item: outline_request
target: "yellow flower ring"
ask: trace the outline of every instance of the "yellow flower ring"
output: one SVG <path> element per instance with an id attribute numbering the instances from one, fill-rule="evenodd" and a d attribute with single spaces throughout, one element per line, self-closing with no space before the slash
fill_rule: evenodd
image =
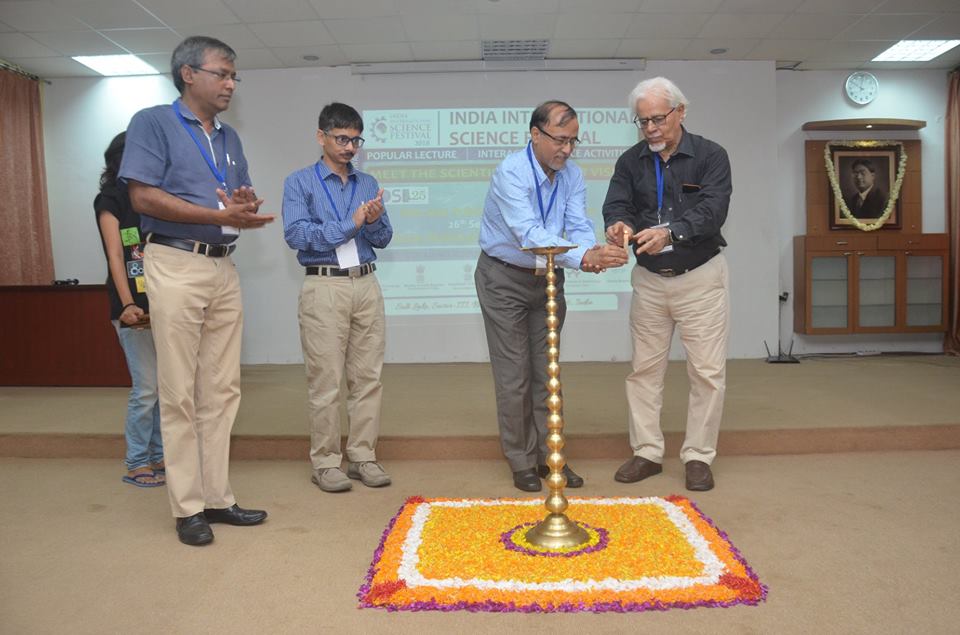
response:
<path id="1" fill-rule="evenodd" d="M 570 498 L 568 516 L 587 530 L 591 540 L 579 549 L 548 553 L 526 542 L 524 532 L 543 517 L 543 502 L 537 499 L 484 499 L 410 498 L 386 527 L 365 581 L 358 592 L 360 607 L 399 610 L 562 612 L 618 612 L 759 604 L 766 599 L 767 590 L 723 532 L 689 500 L 680 496 L 635 498 Z"/>
<path id="2" fill-rule="evenodd" d="M 539 523 L 535 521 L 531 521 L 516 526 L 502 534 L 500 538 L 501 542 L 507 549 L 532 556 L 549 557 L 574 557 L 604 549 L 609 544 L 609 532 L 602 528 L 596 528 L 581 522 L 575 523 L 586 531 L 589 537 L 586 544 L 570 548 L 562 548 L 558 550 L 551 550 L 531 543 L 525 538 L 526 531 Z"/>
<path id="3" fill-rule="evenodd" d="M 862 231 L 873 231 L 882 227 L 895 208 L 905 174 L 907 160 L 907 156 L 902 143 L 895 141 L 877 141 L 871 140 L 849 141 L 835 141 L 828 142 L 825 146 L 824 157 L 827 174 L 836 200 L 844 217 L 851 221 L 854 226 Z M 896 178 L 889 193 L 887 205 L 882 214 L 872 223 L 863 223 L 852 214 L 845 202 L 832 159 L 831 152 L 831 146 L 858 148 L 873 148 L 895 146 L 899 147 L 900 156 Z"/>

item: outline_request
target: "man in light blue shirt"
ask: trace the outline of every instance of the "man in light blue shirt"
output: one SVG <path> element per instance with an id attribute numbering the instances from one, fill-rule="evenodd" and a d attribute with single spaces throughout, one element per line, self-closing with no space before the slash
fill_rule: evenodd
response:
<path id="1" fill-rule="evenodd" d="M 390 477 L 376 460 L 375 449 L 378 440 L 382 391 L 381 376 L 385 347 L 385 320 L 383 295 L 376 277 L 375 249 L 384 249 L 394 234 L 382 202 L 382 192 L 373 176 L 357 171 L 351 162 L 363 143 L 363 123 L 358 111 L 344 103 L 330 103 L 319 114 L 317 139 L 322 149 L 322 159 L 291 174 L 285 181 L 283 200 L 284 236 L 306 273 L 300 296 L 298 315 L 307 378 L 311 441 L 312 481 L 326 493 L 351 490 L 353 478 L 372 488 L 391 484 Z M 341 468 L 340 385 L 346 373 L 348 432 L 346 452 L 349 465 L 345 475 Z"/>
<path id="2" fill-rule="evenodd" d="M 548 476 L 547 458 L 547 371 L 546 280 L 544 266 L 534 254 L 520 250 L 525 247 L 560 245 L 564 238 L 577 247 L 555 258 L 557 266 L 598 273 L 627 263 L 626 251 L 615 245 L 597 245 L 593 224 L 586 216 L 586 187 L 580 168 L 568 160 L 578 142 L 579 123 L 574 109 L 562 101 L 548 101 L 535 108 L 530 121 L 530 141 L 525 149 L 507 156 L 494 172 L 484 207 L 479 243 L 482 250 L 474 277 L 483 316 L 495 386 L 501 446 L 512 471 L 515 487 L 526 492 L 542 490 L 540 479 Z M 561 329 L 566 310 L 562 270 L 557 273 L 557 315 Z M 584 480 L 564 465 L 567 487 L 581 487 Z"/>

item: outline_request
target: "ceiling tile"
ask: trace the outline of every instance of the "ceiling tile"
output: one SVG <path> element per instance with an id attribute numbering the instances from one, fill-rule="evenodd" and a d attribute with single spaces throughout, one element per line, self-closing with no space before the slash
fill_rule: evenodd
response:
<path id="1" fill-rule="evenodd" d="M 507 20 L 503 16 L 483 15 L 480 19 L 480 31 L 481 39 L 517 39 L 521 40 L 538 39 L 549 39 L 553 35 L 556 17 L 555 15 L 511 15 Z"/>
<path id="2" fill-rule="evenodd" d="M 114 29 L 100 31 L 104 36 L 134 54 L 172 52 L 184 38 L 170 29 L 166 28 L 159 29 Z"/>
<path id="3" fill-rule="evenodd" d="M 480 40 L 467 40 L 463 41 L 445 42 L 441 41 L 431 42 L 414 42 L 410 43 L 415 59 L 419 61 L 476 60 L 480 60 L 481 50 Z"/>
<path id="4" fill-rule="evenodd" d="M 232 24 L 240 22 L 238 18 L 221 0 L 136 0 L 168 26 L 177 27 L 181 26 L 192 27 L 203 25 Z"/>
<path id="5" fill-rule="evenodd" d="M 802 4 L 803 0 L 724 0 L 722 4 L 718 7 L 717 11 L 723 13 L 790 13 L 797 9 L 798 6 Z"/>
<path id="6" fill-rule="evenodd" d="M 625 39 L 621 41 L 616 54 L 616 58 L 644 58 L 666 60 L 682 59 L 683 53 L 691 40 L 685 38 L 663 39 L 645 39 Z"/>
<path id="7" fill-rule="evenodd" d="M 794 39 L 831 39 L 843 30 L 862 18 L 860 15 L 845 15 L 841 14 L 831 15 L 829 19 L 825 19 L 821 14 L 793 14 L 788 16 L 770 32 L 770 37 Z"/>
<path id="8" fill-rule="evenodd" d="M 249 25 L 254 34 L 268 47 L 317 46 L 327 44 L 335 44 L 334 40 L 327 31 L 322 21 L 317 20 L 313 21 L 287 22 L 258 23 Z"/>
<path id="9" fill-rule="evenodd" d="M 225 5 L 244 22 L 273 22 L 314 20 L 321 18 L 307 0 L 271 0 L 267 2 L 260 0 L 222 0 Z"/>
<path id="10" fill-rule="evenodd" d="M 641 38 L 648 37 L 661 39 L 672 38 L 688 38 L 697 36 L 711 16 L 710 14 L 702 13 L 672 14 L 650 14 L 643 13 L 635 15 L 626 32 L 626 38 Z"/>
<path id="11" fill-rule="evenodd" d="M 45 46 L 25 35 L 21 33 L 2 33 L 0 36 L 0 58 L 8 59 L 13 58 L 25 58 L 58 57 L 59 53 Z"/>
<path id="12" fill-rule="evenodd" d="M 559 0 L 497 0 L 492 2 L 488 0 L 473 0 L 473 8 L 471 12 L 485 14 L 507 15 L 522 14 L 534 14 L 543 15 L 556 13 L 559 5 Z"/>
<path id="13" fill-rule="evenodd" d="M 473 0 L 396 0 L 396 6 L 399 15 L 421 15 L 426 14 L 441 15 L 445 14 L 456 15 L 471 14 L 475 13 Z"/>
<path id="14" fill-rule="evenodd" d="M 227 44 L 235 50 L 244 49 L 258 49 L 263 47 L 264 45 L 245 24 L 227 24 L 223 25 L 208 25 L 192 28 L 184 27 L 176 30 L 185 37 L 201 35 L 215 38 Z"/>
<path id="15" fill-rule="evenodd" d="M 941 16 L 935 21 L 910 34 L 910 39 L 960 39 L 960 14 L 946 14 Z"/>
<path id="16" fill-rule="evenodd" d="M 949 12 L 960 13 L 960 5 L 954 0 L 888 0 L 880 5 L 877 9 L 877 13 L 913 13 L 936 12 Z"/>
<path id="17" fill-rule="evenodd" d="M 838 13 L 861 14 L 866 14 L 871 12 L 883 3 L 883 0 L 844 0 L 840 2 L 837 0 L 805 0 L 796 10 L 797 13 L 824 13 L 833 14 Z"/>
<path id="18" fill-rule="evenodd" d="M 880 41 L 842 41 L 836 40 L 824 42 L 822 46 L 811 52 L 809 60 L 825 61 L 836 60 L 844 61 L 849 60 L 869 60 L 896 42 L 894 40 Z"/>
<path id="19" fill-rule="evenodd" d="M 612 13 L 580 14 L 562 14 L 558 16 L 554 33 L 554 37 L 572 39 L 609 39 L 623 37 L 635 14 Z"/>
<path id="20" fill-rule="evenodd" d="M 722 4 L 723 0 L 644 0 L 640 10 L 641 12 L 664 13 L 713 13 Z"/>
<path id="21" fill-rule="evenodd" d="M 479 25 L 476 15 L 441 15 L 433 16 L 411 15 L 405 15 L 400 18 L 404 31 L 410 41 L 417 42 L 479 40 Z"/>
<path id="22" fill-rule="evenodd" d="M 81 77 L 102 77 L 99 73 L 67 57 L 48 57 L 46 58 L 12 58 L 8 60 L 27 71 L 42 78 Z"/>
<path id="23" fill-rule="evenodd" d="M 643 0 L 560 0 L 558 9 L 562 13 L 566 12 L 577 13 L 589 13 L 593 14 L 602 13 L 628 13 L 638 11 L 644 3 Z"/>
<path id="24" fill-rule="evenodd" d="M 127 52 L 95 31 L 86 30 L 79 31 L 43 32 L 30 34 L 31 38 L 66 56 L 122 54 Z"/>
<path id="25" fill-rule="evenodd" d="M 551 41 L 547 57 L 553 59 L 587 59 L 614 58 L 622 40 L 617 39 L 556 39 Z"/>
<path id="26" fill-rule="evenodd" d="M 0 20 L 17 30 L 26 32 L 43 31 L 61 31 L 82 29 L 86 26 L 51 2 L 43 1 L 31 1 L 29 2 L 0 2 Z"/>
<path id="27" fill-rule="evenodd" d="M 162 23 L 139 5 L 129 0 L 77 0 L 61 5 L 64 11 L 72 15 L 94 29 L 119 28 L 137 28 L 164 27 Z"/>
<path id="28" fill-rule="evenodd" d="M 802 60 L 807 58 L 812 51 L 824 44 L 823 40 L 799 39 L 787 39 L 777 38 L 762 40 L 746 55 L 746 59 L 765 60 Z"/>
<path id="29" fill-rule="evenodd" d="M 684 52 L 685 59 L 707 60 L 744 59 L 750 51 L 758 45 L 759 40 L 742 38 L 730 39 L 716 38 L 718 39 L 695 39 L 691 40 Z M 727 49 L 726 53 L 714 54 L 709 52 L 717 49 Z"/>
<path id="30" fill-rule="evenodd" d="M 337 43 L 344 44 L 406 42 L 407 38 L 401 22 L 395 18 L 384 18 L 349 19 L 326 19 L 322 20 L 327 30 Z"/>
<path id="31" fill-rule="evenodd" d="M 381 44 L 343 44 L 339 46 L 350 63 L 400 62 L 407 61 L 413 61 L 413 55 L 409 45 L 404 43 L 385 43 Z"/>
<path id="32" fill-rule="evenodd" d="M 309 0 L 321 19 L 350 18 L 370 18 L 396 16 L 399 12 L 397 7 L 396 0 Z"/>
<path id="33" fill-rule="evenodd" d="M 875 14 L 866 16 L 838 35 L 837 40 L 870 40 L 889 39 L 898 40 L 906 37 L 918 29 L 935 21 L 936 17 L 928 14 L 910 15 L 886 15 Z"/>
<path id="34" fill-rule="evenodd" d="M 154 68 L 162 74 L 171 74 L 171 61 L 172 51 L 168 53 L 163 53 L 141 54 L 136 56 Z"/>
<path id="35" fill-rule="evenodd" d="M 699 36 L 705 38 L 761 38 L 766 37 L 786 18 L 784 14 L 772 14 L 753 13 L 749 14 L 715 14 L 704 24 Z"/>
<path id="36" fill-rule="evenodd" d="M 286 65 L 269 49 L 263 48 L 257 49 L 236 49 L 237 56 L 235 64 L 240 74 L 248 70 L 282 68 Z"/>
<path id="37" fill-rule="evenodd" d="M 285 47 L 271 48 L 272 53 L 283 62 L 286 66 L 291 67 L 335 66 L 349 64 L 348 60 L 339 47 L 334 44 L 319 46 Z M 302 59 L 304 55 L 315 55 L 320 59 L 316 61 L 307 61 Z"/>

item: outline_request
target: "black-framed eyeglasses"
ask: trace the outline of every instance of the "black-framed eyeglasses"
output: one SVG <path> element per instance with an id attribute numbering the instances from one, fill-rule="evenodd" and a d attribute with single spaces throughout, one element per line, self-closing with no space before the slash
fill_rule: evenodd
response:
<path id="1" fill-rule="evenodd" d="M 668 116 L 676 110 L 678 106 L 676 106 L 664 115 L 657 115 L 647 118 L 639 118 L 638 114 L 634 117 L 633 121 L 638 128 L 642 130 L 647 127 L 647 125 L 651 123 L 658 128 L 665 123 Z"/>
<path id="2" fill-rule="evenodd" d="M 564 138 L 556 137 L 545 131 L 542 127 L 537 126 L 537 129 L 544 135 L 550 139 L 556 144 L 562 147 L 570 144 L 571 150 L 581 143 L 581 141 L 578 137 L 570 138 Z"/>
<path id="3" fill-rule="evenodd" d="M 206 69 L 199 66 L 190 65 L 190 68 L 196 71 L 201 71 L 215 76 L 222 82 L 228 80 L 228 79 L 236 83 L 240 83 L 242 80 L 234 73 L 224 73 L 224 72 Z"/>
<path id="4" fill-rule="evenodd" d="M 331 135 L 329 131 L 324 131 L 324 134 L 331 137 L 338 146 L 345 147 L 350 144 L 359 149 L 364 145 L 365 139 L 359 136 L 351 137 L 344 135 Z"/>

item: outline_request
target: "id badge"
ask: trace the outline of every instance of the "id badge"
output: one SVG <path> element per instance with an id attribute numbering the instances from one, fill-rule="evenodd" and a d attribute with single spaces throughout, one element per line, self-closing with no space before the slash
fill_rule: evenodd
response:
<path id="1" fill-rule="evenodd" d="M 223 235 L 239 235 L 240 231 L 239 228 L 227 225 L 222 225 L 221 230 Z M 225 208 L 223 202 L 218 200 L 218 210 L 224 210 Z"/>

